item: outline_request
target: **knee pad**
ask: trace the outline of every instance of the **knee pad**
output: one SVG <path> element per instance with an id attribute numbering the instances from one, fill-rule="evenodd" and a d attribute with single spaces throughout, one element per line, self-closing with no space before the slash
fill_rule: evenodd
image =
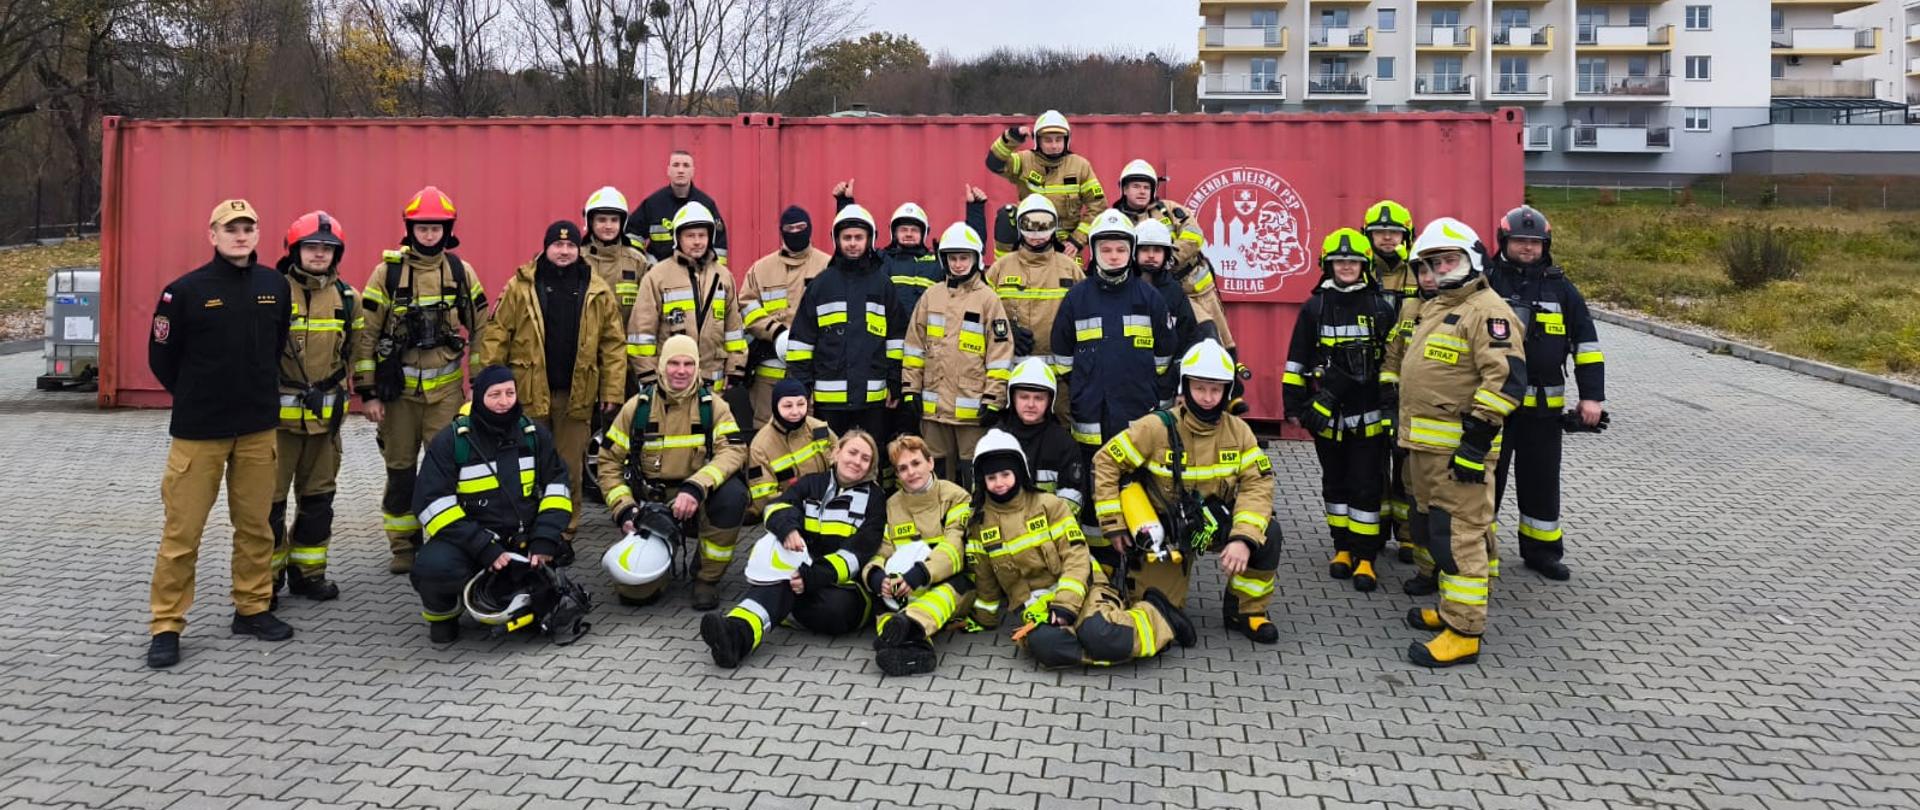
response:
<path id="1" fill-rule="evenodd" d="M 1133 658 L 1135 630 L 1132 626 L 1121 627 L 1100 616 L 1092 616 L 1080 624 L 1077 632 L 1078 640 L 1087 658 L 1104 662 L 1120 662 Z"/>
<path id="2" fill-rule="evenodd" d="M 1252 550 L 1247 567 L 1263 571 L 1270 571 L 1278 568 L 1282 549 L 1282 533 L 1277 521 L 1269 522 L 1266 529 L 1264 543 Z"/>
<path id="3" fill-rule="evenodd" d="M 1426 545 L 1438 571 L 1449 574 L 1458 574 L 1458 567 L 1453 554 L 1452 516 L 1441 508 L 1431 508 L 1427 513 L 1428 541 Z"/>
<path id="4" fill-rule="evenodd" d="M 399 469 L 388 468 L 384 497 L 382 503 L 382 510 L 390 514 L 407 514 L 413 512 L 413 501 L 418 469 L 410 467 Z"/>
<path id="5" fill-rule="evenodd" d="M 1026 636 L 1028 650 L 1038 664 L 1048 667 L 1062 667 L 1082 664 L 1081 644 L 1074 634 L 1067 629 L 1050 625 L 1038 625 Z"/>
<path id="6" fill-rule="evenodd" d="M 333 507 L 334 493 L 315 494 L 298 498 L 298 509 L 291 533 L 293 541 L 305 545 L 313 545 L 328 539 L 333 518 Z"/>
<path id="7" fill-rule="evenodd" d="M 707 520 L 716 528 L 727 529 L 739 528 L 743 523 L 750 500 L 746 484 L 737 476 L 727 478 L 717 487 L 708 493 L 703 506 Z"/>

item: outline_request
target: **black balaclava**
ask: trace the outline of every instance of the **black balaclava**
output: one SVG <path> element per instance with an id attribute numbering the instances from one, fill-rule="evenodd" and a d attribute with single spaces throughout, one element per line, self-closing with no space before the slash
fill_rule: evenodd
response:
<path id="1" fill-rule="evenodd" d="M 782 247 L 789 254 L 797 255 L 805 251 L 810 244 L 812 232 L 810 215 L 805 209 L 797 205 L 789 205 L 780 216 Z M 797 223 L 807 225 L 804 229 L 797 233 L 788 233 L 784 227 Z"/>
<path id="2" fill-rule="evenodd" d="M 1228 397 L 1223 395 L 1220 402 L 1212 408 L 1208 409 L 1200 407 L 1192 393 L 1190 381 L 1183 377 L 1181 384 L 1181 390 L 1187 410 L 1205 424 L 1214 424 L 1219 421 L 1229 401 Z"/>
<path id="3" fill-rule="evenodd" d="M 503 414 L 497 414 L 484 404 L 485 392 L 497 385 L 515 381 L 511 370 L 504 366 L 495 365 L 484 368 L 474 379 L 475 401 L 469 410 L 473 420 L 484 426 L 493 434 L 504 437 L 521 420 L 522 408 L 517 398 L 514 406 Z"/>
<path id="4" fill-rule="evenodd" d="M 790 397 L 798 397 L 805 398 L 809 396 L 806 386 L 796 380 L 785 378 L 775 384 L 770 401 L 772 406 L 770 415 L 778 430 L 784 433 L 789 433 L 804 426 L 807 418 L 803 415 L 800 420 L 790 422 L 781 416 L 778 406 L 781 400 Z"/>
<path id="5" fill-rule="evenodd" d="M 1023 459 L 1018 454 L 1008 451 L 996 451 L 974 459 L 973 466 L 978 481 L 979 491 L 997 503 L 1008 503 L 1023 491 L 1032 487 L 1031 476 Z M 1004 495 L 995 495 L 987 488 L 985 483 L 988 476 L 1003 471 L 1012 471 L 1016 477 L 1016 485 Z"/>

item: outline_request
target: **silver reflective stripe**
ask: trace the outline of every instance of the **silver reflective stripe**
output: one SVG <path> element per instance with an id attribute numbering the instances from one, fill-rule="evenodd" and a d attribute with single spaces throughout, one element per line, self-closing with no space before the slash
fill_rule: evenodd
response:
<path id="1" fill-rule="evenodd" d="M 986 367 L 988 371 L 999 370 L 1011 370 L 1013 364 L 1008 360 L 997 360 L 988 362 Z"/>
<path id="2" fill-rule="evenodd" d="M 1294 361 L 1288 361 L 1285 365 L 1285 371 L 1289 373 L 1304 374 L 1306 370 L 1302 364 Z"/>
<path id="3" fill-rule="evenodd" d="M 1124 315 L 1122 319 L 1123 326 L 1132 327 L 1140 327 L 1151 328 L 1152 324 L 1149 316 L 1139 315 Z"/>
<path id="4" fill-rule="evenodd" d="M 1545 301 L 1539 301 L 1530 303 L 1533 308 L 1541 311 L 1558 313 L 1562 311 L 1562 306 L 1559 302 Z"/>
<path id="5" fill-rule="evenodd" d="M 924 359 L 925 354 L 923 350 L 916 346 L 909 344 L 904 348 L 905 356 Z"/>
<path id="6" fill-rule="evenodd" d="M 937 313 L 929 313 L 927 317 L 927 322 L 929 327 L 937 327 L 944 328 L 945 324 L 945 318 L 943 314 Z"/>
<path id="7" fill-rule="evenodd" d="M 846 304 L 843 300 L 842 302 L 832 302 L 820 304 L 816 308 L 816 314 L 822 316 L 835 313 L 844 313 L 846 310 Z"/>
<path id="8" fill-rule="evenodd" d="M 692 301 L 694 297 L 692 290 L 688 289 L 681 289 L 677 290 L 669 290 L 664 292 L 662 298 L 663 302 L 668 303 L 673 303 L 685 301 Z"/>
<path id="9" fill-rule="evenodd" d="M 871 302 L 867 302 L 865 305 L 867 312 L 884 317 L 886 314 L 886 309 L 883 304 Z"/>
<path id="10" fill-rule="evenodd" d="M 1370 330 L 1365 325 L 1351 325 L 1331 326 L 1323 325 L 1320 330 L 1321 336 L 1348 337 L 1365 337 L 1370 335 Z"/>
<path id="11" fill-rule="evenodd" d="M 1349 514 L 1349 505 L 1341 503 L 1326 502 L 1324 505 L 1325 513 L 1329 515 L 1339 515 L 1343 516 Z"/>
<path id="12" fill-rule="evenodd" d="M 1093 318 L 1077 319 L 1075 323 L 1076 330 L 1094 329 L 1101 328 L 1102 324 L 1102 319 L 1098 317 Z"/>
<path id="13" fill-rule="evenodd" d="M 887 386 L 887 381 L 883 380 L 871 379 L 866 381 L 866 391 L 871 392 L 885 390 Z"/>
<path id="14" fill-rule="evenodd" d="M 924 391 L 920 393 L 920 397 L 923 403 L 931 403 L 936 404 L 941 401 L 941 397 L 937 391 Z"/>
<path id="15" fill-rule="evenodd" d="M 784 288 L 768 288 L 761 291 L 761 296 L 763 301 L 785 300 L 788 296 L 788 291 Z"/>
<path id="16" fill-rule="evenodd" d="M 1035 481 L 1042 483 L 1050 483 L 1057 482 L 1059 477 L 1059 472 L 1051 469 L 1040 469 L 1034 471 Z"/>
<path id="17" fill-rule="evenodd" d="M 1351 521 L 1366 524 L 1376 524 L 1380 522 L 1380 513 L 1363 511 L 1355 509 L 1350 509 L 1348 516 Z"/>
<path id="18" fill-rule="evenodd" d="M 978 334 L 983 334 L 983 329 L 982 324 L 968 321 L 961 324 L 961 328 L 963 332 L 968 332 Z"/>
<path id="19" fill-rule="evenodd" d="M 771 624 L 770 615 L 767 609 L 755 600 L 751 599 L 743 599 L 738 605 L 738 607 L 752 613 L 760 619 L 760 623 L 763 629 Z"/>
<path id="20" fill-rule="evenodd" d="M 657 339 L 655 335 L 646 333 L 631 333 L 626 337 L 629 343 L 637 345 L 654 345 Z"/>
<path id="21" fill-rule="evenodd" d="M 1558 520 L 1543 520 L 1529 517 L 1523 513 L 1520 517 L 1521 525 L 1530 528 L 1543 532 L 1550 532 L 1558 530 Z"/>
<path id="22" fill-rule="evenodd" d="M 1601 345 L 1597 342 L 1583 342 L 1576 345 L 1575 353 L 1597 352 L 1601 351 Z"/>
<path id="23" fill-rule="evenodd" d="M 817 380 L 815 387 L 821 391 L 828 391 L 843 392 L 848 389 L 848 385 L 847 381 L 841 380 Z"/>
<path id="24" fill-rule="evenodd" d="M 956 398 L 956 409 L 979 409 L 981 405 L 981 399 L 977 398 L 963 397 Z"/>

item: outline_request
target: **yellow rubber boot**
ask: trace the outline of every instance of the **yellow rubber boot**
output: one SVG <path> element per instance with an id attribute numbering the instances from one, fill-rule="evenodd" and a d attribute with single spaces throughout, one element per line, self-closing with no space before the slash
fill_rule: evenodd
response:
<path id="1" fill-rule="evenodd" d="M 1434 638 L 1424 644 L 1415 643 L 1409 647 L 1409 659 L 1412 663 L 1431 668 L 1440 668 L 1477 662 L 1480 649 L 1480 638 L 1458 634 L 1450 629 L 1444 629 Z"/>
<path id="2" fill-rule="evenodd" d="M 1409 626 L 1415 629 L 1422 630 L 1437 631 L 1445 628 L 1436 609 L 1428 608 L 1416 608 L 1410 608 L 1406 616 L 1406 621 Z"/>
<path id="3" fill-rule="evenodd" d="M 1355 591 L 1370 592 L 1375 590 L 1377 586 L 1377 580 L 1371 561 L 1361 560 L 1356 563 L 1352 573 L 1353 584 Z"/>
<path id="4" fill-rule="evenodd" d="M 1339 551 L 1333 557 L 1329 566 L 1329 576 L 1334 579 L 1347 579 L 1352 576 L 1353 564 L 1351 552 Z"/>

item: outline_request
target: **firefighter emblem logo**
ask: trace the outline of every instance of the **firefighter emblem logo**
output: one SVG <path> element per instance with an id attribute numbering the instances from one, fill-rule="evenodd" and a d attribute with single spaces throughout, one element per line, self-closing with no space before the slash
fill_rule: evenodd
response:
<path id="1" fill-rule="evenodd" d="M 1289 279 L 1312 269 L 1311 256 L 1305 246 L 1312 234 L 1305 201 L 1284 178 L 1260 168 L 1235 167 L 1216 172 L 1198 183 L 1185 202 L 1207 243 L 1203 253 L 1209 259 L 1223 294 L 1254 295 L 1278 292 Z"/>

